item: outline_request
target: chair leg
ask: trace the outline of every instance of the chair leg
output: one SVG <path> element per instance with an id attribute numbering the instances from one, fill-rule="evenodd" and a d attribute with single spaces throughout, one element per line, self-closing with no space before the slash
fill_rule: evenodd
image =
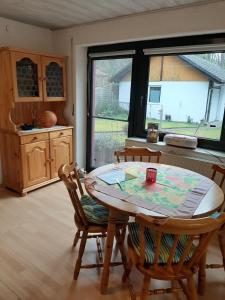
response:
<path id="1" fill-rule="evenodd" d="M 125 272 L 126 272 L 127 266 L 127 259 L 124 247 L 124 236 L 122 231 L 122 234 L 121 234 L 119 229 L 116 229 L 116 233 L 115 235 L 118 247 L 120 251 L 123 265 L 124 267 Z"/>
<path id="2" fill-rule="evenodd" d="M 149 289 L 150 282 L 151 278 L 147 275 L 145 275 L 143 280 L 143 284 L 141 293 L 140 300 L 145 300 L 147 298 Z"/>
<path id="3" fill-rule="evenodd" d="M 128 260 L 126 267 L 126 271 L 125 269 L 122 277 L 122 282 L 127 282 L 128 289 L 130 294 L 131 300 L 136 300 L 136 294 L 135 292 L 129 276 L 132 269 L 133 263 L 131 259 L 129 259 L 129 262 Z"/>
<path id="4" fill-rule="evenodd" d="M 124 271 L 122 278 L 122 282 L 126 282 L 126 280 L 129 280 L 129 276 L 131 272 L 133 265 L 133 263 L 131 259 L 129 259 L 128 263 L 127 261 L 126 269 Z"/>
<path id="5" fill-rule="evenodd" d="M 224 271 L 225 269 L 225 230 L 223 229 L 224 230 L 220 230 L 218 234 L 218 237 L 220 249 L 222 254 L 223 261 Z"/>
<path id="6" fill-rule="evenodd" d="M 102 253 L 103 253 L 101 245 L 101 241 L 99 237 L 96 237 L 96 242 L 97 250 L 96 255 L 97 263 L 101 264 L 102 262 L 103 264 L 103 257 Z"/>
<path id="7" fill-rule="evenodd" d="M 123 245 L 124 243 L 124 242 L 126 234 L 126 228 L 125 226 L 122 230 L 121 228 L 121 238 Z M 116 243 L 114 251 L 113 259 L 115 259 L 117 257 L 119 249 L 118 244 Z"/>
<path id="8" fill-rule="evenodd" d="M 79 240 L 80 236 L 80 230 L 78 229 L 75 235 L 73 243 L 73 248 L 76 247 L 77 244 Z"/>
<path id="9" fill-rule="evenodd" d="M 183 292 L 188 299 L 189 294 L 187 293 L 189 293 L 188 288 L 186 284 L 184 284 L 183 280 L 179 279 L 178 282 L 180 287 L 182 288 Z"/>
<path id="10" fill-rule="evenodd" d="M 194 280 L 193 275 L 191 276 L 187 279 L 188 291 L 188 300 L 197 300 L 198 298 L 195 284 Z"/>
<path id="11" fill-rule="evenodd" d="M 126 225 L 122 230 L 121 237 L 122 242 L 123 244 L 126 236 L 126 227 L 127 229 Z"/>
<path id="12" fill-rule="evenodd" d="M 206 275 L 206 254 L 204 254 L 201 259 L 199 264 L 198 279 L 198 294 L 202 296 L 203 296 L 205 291 Z"/>
<path id="13" fill-rule="evenodd" d="M 176 280 L 172 280 L 171 283 L 171 288 L 173 289 L 177 289 L 179 286 L 177 281 Z M 177 291 L 173 291 L 173 293 L 175 297 L 175 299 L 179 300 L 180 299 L 178 291 L 176 290 Z"/>
<path id="14" fill-rule="evenodd" d="M 82 238 L 81 236 L 81 241 L 79 249 L 78 257 L 76 263 L 74 273 L 74 280 L 77 280 L 80 270 L 82 261 L 82 257 L 84 252 L 87 239 L 88 233 L 88 231 L 83 231 Z"/>

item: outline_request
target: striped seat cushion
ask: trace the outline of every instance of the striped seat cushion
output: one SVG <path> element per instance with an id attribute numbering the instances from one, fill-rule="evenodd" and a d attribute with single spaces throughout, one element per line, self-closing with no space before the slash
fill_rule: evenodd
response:
<path id="1" fill-rule="evenodd" d="M 104 206 L 99 204 L 94 200 L 90 197 L 86 195 L 83 195 L 81 198 L 81 204 L 83 208 L 85 214 L 89 222 L 92 223 L 98 224 L 100 225 L 107 224 L 108 220 L 109 212 Z"/>
<path id="2" fill-rule="evenodd" d="M 169 234 L 163 234 L 161 238 L 161 242 L 160 253 L 158 261 L 159 264 L 165 264 L 167 261 L 169 257 L 169 253 L 174 241 L 173 235 Z M 147 229 L 145 231 L 145 261 L 148 265 L 153 263 L 154 255 L 154 233 Z M 139 245 L 139 225 L 136 223 L 129 223 L 128 227 L 130 239 L 134 248 L 136 253 L 140 256 Z M 188 236 L 185 235 L 181 236 L 178 242 L 177 246 L 173 259 L 173 263 L 178 263 L 183 252 L 184 247 L 187 241 L 187 237 Z M 188 255 L 184 261 L 188 261 L 192 256 L 195 247 L 196 246 L 192 245 Z"/>

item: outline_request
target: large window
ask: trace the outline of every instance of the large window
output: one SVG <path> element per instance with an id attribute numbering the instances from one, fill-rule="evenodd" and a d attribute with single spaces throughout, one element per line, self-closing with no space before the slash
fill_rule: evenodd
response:
<path id="1" fill-rule="evenodd" d="M 224 114 L 225 100 L 225 56 L 223 52 L 210 52 L 206 53 L 190 54 L 186 55 L 182 54 L 178 55 L 156 56 L 149 57 L 149 74 L 148 78 L 149 84 L 149 102 L 147 102 L 146 117 L 146 129 L 148 123 L 157 123 L 162 132 L 170 132 L 179 134 L 192 135 L 202 138 L 219 141 L 221 137 L 222 126 Z"/>
<path id="2" fill-rule="evenodd" d="M 113 151 L 124 146 L 125 137 L 146 137 L 148 123 L 157 123 L 160 131 L 160 141 L 166 133 L 173 133 L 189 135 L 198 137 L 198 146 L 206 148 L 224 151 L 225 147 L 225 120 L 224 116 L 225 102 L 225 34 L 213 34 L 215 35 L 196 36 L 126 43 L 122 44 L 97 46 L 88 48 L 89 68 L 89 79 L 88 112 L 87 165 L 88 169 L 113 161 Z M 123 55 L 130 51 L 133 55 Z"/>

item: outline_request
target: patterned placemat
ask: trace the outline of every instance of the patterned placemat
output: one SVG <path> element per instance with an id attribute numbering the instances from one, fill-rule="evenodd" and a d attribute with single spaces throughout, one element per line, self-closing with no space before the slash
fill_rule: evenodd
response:
<path id="1" fill-rule="evenodd" d="M 213 184 L 211 180 L 199 174 L 183 169 L 175 168 L 171 168 L 168 166 L 159 165 L 157 168 L 157 178 L 156 183 L 150 184 L 146 184 L 145 179 L 146 169 L 150 165 L 140 164 L 142 165 L 134 164 L 133 166 L 129 166 L 123 170 L 127 173 L 135 176 L 135 178 L 130 180 L 109 186 L 98 178 L 94 179 L 95 183 L 94 188 L 98 191 L 122 200 L 136 205 L 156 212 L 167 216 L 180 217 L 192 217 L 199 205 L 201 201 Z"/>

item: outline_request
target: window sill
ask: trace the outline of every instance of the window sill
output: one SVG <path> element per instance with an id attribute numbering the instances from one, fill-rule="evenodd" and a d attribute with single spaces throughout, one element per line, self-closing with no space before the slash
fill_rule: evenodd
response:
<path id="1" fill-rule="evenodd" d="M 153 143 L 147 143 L 145 139 L 132 137 L 133 138 L 127 138 L 125 142 L 126 147 L 127 146 L 147 146 L 153 150 L 157 150 L 161 151 L 166 154 L 177 156 L 182 156 L 180 157 L 201 161 L 205 161 L 205 162 L 225 165 L 225 152 L 210 150 L 199 148 L 193 149 L 195 150 L 182 148 L 167 145 L 163 142 Z"/>

